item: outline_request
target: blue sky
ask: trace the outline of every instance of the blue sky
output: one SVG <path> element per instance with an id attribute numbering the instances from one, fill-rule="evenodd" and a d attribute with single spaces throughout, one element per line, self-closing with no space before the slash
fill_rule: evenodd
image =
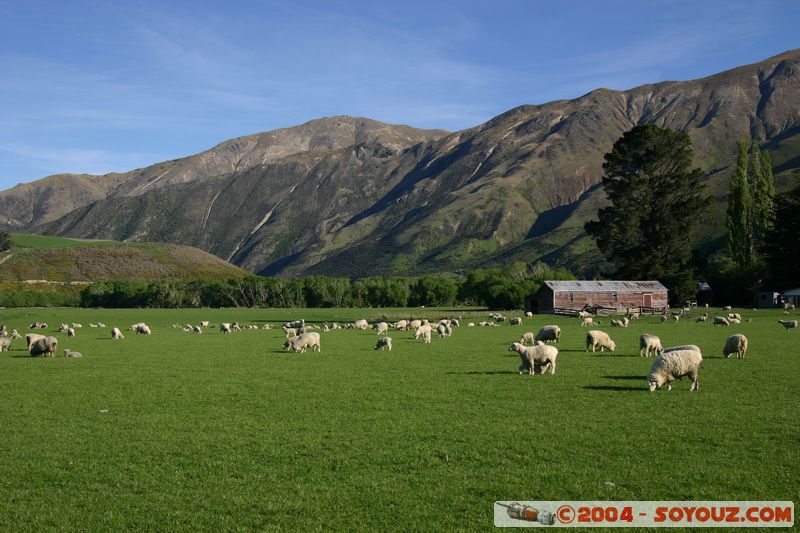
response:
<path id="1" fill-rule="evenodd" d="M 102 173 L 127 170 L 199 152 L 232 137 L 298 124 L 317 117 L 345 114 L 416 126 L 455 130 L 477 125 L 515 106 L 576 97 L 598 87 L 624 89 L 651 82 L 697 78 L 799 47 L 797 25 L 800 15 L 799 1 L 527 1 L 304 1 L 168 2 L 164 1 L 0 1 L 0 190 L 58 172 Z"/>

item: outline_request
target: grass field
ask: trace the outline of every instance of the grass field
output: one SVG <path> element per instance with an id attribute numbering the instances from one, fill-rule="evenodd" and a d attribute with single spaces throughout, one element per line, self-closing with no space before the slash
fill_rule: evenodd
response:
<path id="1" fill-rule="evenodd" d="M 84 323 L 74 340 L 59 334 L 59 347 L 82 351 L 83 359 L 29 358 L 21 340 L 0 356 L 0 531 L 237 530 L 302 531 L 491 530 L 494 500 L 800 500 L 800 331 L 785 331 L 777 322 L 783 311 L 740 311 L 754 321 L 725 329 L 686 321 L 663 324 L 647 316 L 626 329 L 606 328 L 619 347 L 614 353 L 585 353 L 583 330 L 575 319 L 538 315 L 520 327 L 456 328 L 452 337 L 424 345 L 405 332 L 392 332 L 394 352 L 374 352 L 375 334 L 348 330 L 322 334 L 322 353 L 293 354 L 282 351 L 282 331 L 247 331 L 225 336 L 212 329 L 199 337 L 168 326 L 173 323 L 236 321 L 260 324 L 302 318 L 312 322 L 377 318 L 383 310 L 162 310 L 2 309 L 0 322 L 24 332 L 32 321 Z M 649 393 L 644 379 L 652 360 L 638 357 L 638 336 L 644 332 L 660 335 L 664 346 L 697 343 L 704 353 L 699 392 L 690 392 L 686 379 L 667 391 Z M 555 376 L 519 376 L 519 357 L 506 348 L 523 333 L 551 322 L 563 327 Z M 726 337 L 737 332 L 747 334 L 751 345 L 745 360 L 723 360 L 721 350 Z M 142 320 L 151 325 L 154 334 L 111 341 L 110 328 Z M 439 318 L 442 310 L 417 310 L 413 314 Z M 107 323 L 105 330 L 87 328 L 89 321 Z M 392 316 L 407 316 L 407 311 L 390 310 Z"/>
<path id="2" fill-rule="evenodd" d="M 112 241 L 92 240 L 80 240 L 44 235 L 18 234 L 12 234 L 11 237 L 14 246 L 21 248 L 42 249 L 50 249 L 93 246 L 106 246 L 118 244 Z"/>

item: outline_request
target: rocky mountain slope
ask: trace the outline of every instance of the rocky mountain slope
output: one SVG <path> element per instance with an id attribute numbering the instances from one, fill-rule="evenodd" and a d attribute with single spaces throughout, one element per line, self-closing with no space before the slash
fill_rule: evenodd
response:
<path id="1" fill-rule="evenodd" d="M 708 171 L 708 190 L 717 197 L 715 213 L 722 212 L 737 141 L 753 138 L 772 151 L 780 187 L 800 171 L 800 51 L 795 51 L 698 80 L 647 85 L 624 91 L 600 89 L 579 98 L 515 108 L 477 127 L 449 134 L 385 125 L 368 120 L 340 117 L 307 123 L 287 137 L 289 129 L 230 141 L 200 155 L 135 171 L 106 189 L 105 198 L 88 202 L 60 217 L 36 226 L 36 231 L 50 234 L 123 240 L 153 240 L 191 244 L 258 273 L 293 275 L 319 273 L 359 276 L 373 274 L 451 271 L 519 258 L 533 260 L 539 257 L 589 273 L 595 267 L 596 251 L 581 227 L 605 201 L 600 182 L 603 156 L 623 132 L 638 124 L 653 123 L 687 132 L 693 141 L 697 164 Z M 723 231 L 721 217 L 710 214 L 700 244 L 718 247 Z M 25 220 L 8 212 L 0 195 L 0 215 Z M 27 224 L 38 223 L 34 214 Z M 262 144 L 253 137 L 269 139 Z"/>

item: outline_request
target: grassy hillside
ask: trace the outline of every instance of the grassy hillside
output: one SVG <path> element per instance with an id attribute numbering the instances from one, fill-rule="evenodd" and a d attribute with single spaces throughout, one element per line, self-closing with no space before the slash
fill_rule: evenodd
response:
<path id="1" fill-rule="evenodd" d="M 192 277 L 232 277 L 248 275 L 247 272 L 203 251 L 188 246 L 159 243 L 125 243 L 110 241 L 92 241 L 33 235 L 15 234 L 11 236 L 15 247 L 0 256 L 0 281 L 44 280 L 54 282 L 86 282 L 119 278 L 146 281 Z"/>
<path id="2" fill-rule="evenodd" d="M 799 500 L 797 386 L 800 358 L 797 331 L 785 331 L 776 323 L 783 311 L 738 311 L 753 321 L 726 328 L 686 320 L 661 324 L 656 317 L 644 317 L 627 328 L 606 329 L 618 345 L 614 352 L 585 353 L 585 330 L 575 318 L 537 316 L 518 326 L 457 328 L 451 337 L 424 344 L 408 332 L 392 332 L 393 352 L 375 352 L 375 332 L 348 330 L 321 333 L 321 353 L 289 353 L 281 349 L 284 339 L 281 329 L 251 330 L 224 336 L 215 328 L 193 336 L 169 324 L 233 321 L 258 325 L 302 318 L 315 323 L 424 313 L 431 320 L 454 312 L 438 310 L 313 309 L 115 310 L 78 309 L 0 310 L 0 322 L 21 330 L 32 321 L 46 321 L 59 340 L 59 358 L 29 358 L 21 340 L 0 355 L 0 494 L 0 531 L 245 531 L 490 531 L 495 500 Z M 666 346 L 695 342 L 704 353 L 699 392 L 691 392 L 685 379 L 670 390 L 648 393 L 645 376 L 653 360 L 638 357 L 640 333 L 658 334 Z M 549 322 L 561 325 L 562 333 L 555 375 L 518 376 L 519 356 L 508 352 L 509 343 Z M 745 359 L 722 359 L 721 348 L 732 333 L 747 334 L 751 344 Z M 111 341 L 109 328 L 142 321 L 151 325 L 154 334 Z M 72 339 L 53 331 L 58 323 L 75 321 L 85 324 Z M 64 359 L 63 348 L 81 351 L 82 359 Z M 107 329 L 88 328 L 90 322 L 105 322 Z"/>

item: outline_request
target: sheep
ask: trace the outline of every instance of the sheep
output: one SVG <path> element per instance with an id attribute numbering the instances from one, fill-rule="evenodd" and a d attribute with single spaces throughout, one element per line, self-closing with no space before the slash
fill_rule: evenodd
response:
<path id="1" fill-rule="evenodd" d="M 92 328 L 97 328 L 100 326 L 96 323 L 89 323 L 89 327 Z"/>
<path id="2" fill-rule="evenodd" d="M 581 321 L 581 325 L 582 327 L 586 326 L 590 326 L 594 325 L 594 319 L 591 317 L 583 317 Z M 612 320 L 612 326 L 615 321 Z"/>
<path id="3" fill-rule="evenodd" d="M 513 326 L 522 324 L 522 318 L 520 317 L 514 317 L 509 320 L 509 325 Z"/>
<path id="4" fill-rule="evenodd" d="M 440 319 L 437 325 L 449 325 L 449 319 L 445 318 L 441 319 Z"/>
<path id="5" fill-rule="evenodd" d="M 151 335 L 151 331 L 148 325 L 147 325 L 143 323 L 139 323 L 141 324 L 137 324 L 136 333 L 137 334 Z"/>
<path id="6" fill-rule="evenodd" d="M 695 322 L 706 322 L 707 318 L 707 316 L 700 316 L 695 319 Z"/>
<path id="7" fill-rule="evenodd" d="M 233 322 L 230 327 L 231 331 L 234 332 L 240 332 L 241 330 L 241 326 L 237 323 L 239 322 Z"/>
<path id="8" fill-rule="evenodd" d="M 475 323 L 473 322 L 469 322 L 467 325 L 467 327 L 475 327 Z"/>
<path id="9" fill-rule="evenodd" d="M 207 328 L 210 326 L 210 322 L 208 321 L 202 321 L 201 320 L 200 325 L 203 328 Z"/>
<path id="10" fill-rule="evenodd" d="M 430 336 L 432 328 L 429 324 L 425 324 L 420 326 L 416 329 L 414 334 L 414 338 L 417 339 L 421 336 L 427 335 Z"/>
<path id="11" fill-rule="evenodd" d="M 193 332 L 196 334 L 202 334 L 202 330 L 201 326 L 199 326 L 195 325 L 194 327 L 193 325 Z"/>
<path id="12" fill-rule="evenodd" d="M 394 326 L 396 330 L 403 331 L 407 330 L 408 325 L 408 321 L 404 320 L 399 320 Z"/>
<path id="13" fill-rule="evenodd" d="M 305 322 L 304 319 L 300 319 L 302 320 L 297 320 L 284 323 L 283 327 L 287 328 L 291 328 L 298 329 L 305 326 Z"/>
<path id="14" fill-rule="evenodd" d="M 417 320 L 411 320 L 407 325 L 407 329 L 411 330 L 415 330 L 419 328 L 422 324 L 421 320 L 415 319 Z"/>
<path id="15" fill-rule="evenodd" d="M 784 309 L 787 310 L 795 310 L 795 304 L 791 303 L 784 303 Z"/>
<path id="16" fill-rule="evenodd" d="M 426 345 L 427 344 L 431 343 L 431 331 L 429 330 L 423 332 L 423 341 Z"/>
<path id="17" fill-rule="evenodd" d="M 452 327 L 460 327 L 460 319 L 456 318 L 454 318 L 450 320 L 450 324 L 448 324 Z"/>
<path id="18" fill-rule="evenodd" d="M 231 324 L 229 323 L 220 323 L 219 327 L 221 335 L 222 334 L 230 334 L 231 332 Z"/>
<path id="19" fill-rule="evenodd" d="M 660 320 L 662 323 L 667 321 L 667 317 L 666 314 L 662 314 L 660 318 Z"/>
<path id="20" fill-rule="evenodd" d="M 58 332 L 60 333 L 65 332 L 69 329 L 69 325 L 64 323 L 61 323 L 57 331 Z"/>
<path id="21" fill-rule="evenodd" d="M 673 321 L 677 323 L 679 321 L 680 315 L 674 314 L 673 313 L 672 319 L 673 317 Z"/>
<path id="22" fill-rule="evenodd" d="M 282 328 L 284 332 L 287 339 L 298 335 L 298 333 L 297 329 L 293 328 L 288 328 L 284 326 L 283 328 Z"/>
<path id="23" fill-rule="evenodd" d="M 381 323 L 377 323 L 374 327 L 376 331 L 376 335 L 386 335 L 389 329 L 389 327 L 388 323 L 384 322 L 379 322 Z"/>
<path id="24" fill-rule="evenodd" d="M 34 357 L 42 355 L 46 357 L 52 357 L 55 353 L 58 341 L 56 337 L 48 336 L 38 339 L 30 345 L 29 350 L 30 355 Z"/>
<path id="25" fill-rule="evenodd" d="M 660 355 L 663 351 L 663 349 L 659 337 L 645 333 L 640 336 L 640 357 L 650 357 L 652 351 L 654 355 Z"/>
<path id="26" fill-rule="evenodd" d="M 728 338 L 723 348 L 723 355 L 726 359 L 730 357 L 730 355 L 735 354 L 737 358 L 744 358 L 748 347 L 748 340 L 743 334 L 735 334 Z"/>
<path id="27" fill-rule="evenodd" d="M 386 348 L 388 348 L 388 351 L 392 351 L 392 338 L 387 336 L 378 339 L 374 349 L 383 351 Z"/>
<path id="28" fill-rule="evenodd" d="M 579 311 L 577 315 L 580 318 L 588 318 L 592 316 L 591 313 L 590 313 L 586 311 Z"/>
<path id="29" fill-rule="evenodd" d="M 722 309 L 725 311 L 730 312 L 732 309 L 732 307 L 730 306 L 726 306 Z"/>
<path id="30" fill-rule="evenodd" d="M 535 337 L 533 333 L 531 332 L 525 332 L 521 337 L 519 343 L 524 345 L 527 344 L 531 344 L 531 345 L 535 343 Z"/>
<path id="31" fill-rule="evenodd" d="M 740 321 L 742 320 L 742 318 L 740 314 L 736 313 L 728 313 L 727 318 L 730 319 L 736 319 Z"/>
<path id="32" fill-rule="evenodd" d="M 26 337 L 26 346 L 29 351 L 32 345 L 32 344 L 41 339 L 45 339 L 47 337 L 44 335 L 37 334 L 31 333 L 27 333 L 25 339 Z"/>
<path id="33" fill-rule="evenodd" d="M 69 349 L 65 349 L 64 352 L 64 356 L 67 358 L 78 358 L 83 357 L 81 353 L 76 351 L 72 351 Z"/>
<path id="34" fill-rule="evenodd" d="M 551 376 L 555 373 L 558 350 L 553 346 L 547 345 L 539 341 L 533 346 L 524 346 L 523 344 L 516 342 L 509 347 L 508 351 L 515 351 L 520 355 L 521 361 L 518 371 L 521 375 L 526 369 L 530 375 L 534 375 L 535 371 L 535 366 L 540 366 L 542 374 L 549 370 Z"/>
<path id="35" fill-rule="evenodd" d="M 548 342 L 553 341 L 557 344 L 559 342 L 561 333 L 560 327 L 556 325 L 546 325 L 541 328 L 536 335 L 534 340 L 539 341 Z"/>
<path id="36" fill-rule="evenodd" d="M 728 318 L 729 324 L 739 324 L 741 323 L 741 319 L 737 318 Z"/>
<path id="37" fill-rule="evenodd" d="M 778 321 L 786 330 L 799 328 L 798 327 L 798 320 L 778 320 Z"/>
<path id="38" fill-rule="evenodd" d="M 591 346 L 593 353 L 598 346 L 603 351 L 607 349 L 613 352 L 615 349 L 616 345 L 605 332 L 597 330 L 589 330 L 586 335 L 586 351 L 588 351 Z"/>
<path id="39" fill-rule="evenodd" d="M 353 323 L 354 328 L 360 330 L 364 330 L 368 329 L 369 325 L 367 320 L 363 319 L 359 320 L 358 320 Z"/>
<path id="40" fill-rule="evenodd" d="M 448 337 L 452 335 L 452 330 L 449 324 L 439 324 L 437 327 L 437 331 L 441 338 L 442 337 Z"/>
<path id="41" fill-rule="evenodd" d="M 307 348 L 311 348 L 314 351 L 321 352 L 320 339 L 320 334 L 316 332 L 307 332 L 309 333 L 304 333 L 298 336 L 294 336 L 287 339 L 284 344 L 285 349 L 290 349 L 295 352 L 302 352 L 304 353 Z"/>
<path id="42" fill-rule="evenodd" d="M 10 338 L 13 339 L 22 339 L 22 337 L 15 328 L 11 333 Z"/>
<path id="43" fill-rule="evenodd" d="M 119 328 L 115 327 L 112 330 L 112 339 L 115 340 L 124 339 L 124 337 Z"/>
<path id="44" fill-rule="evenodd" d="M 622 323 L 620 320 L 612 319 L 610 323 L 610 326 L 613 327 L 622 327 Z"/>
<path id="45" fill-rule="evenodd" d="M 74 329 L 82 328 L 82 324 L 78 323 L 72 323 L 71 327 Z"/>
<path id="46" fill-rule="evenodd" d="M 104 323 L 100 322 L 97 324 L 98 328 L 106 328 L 106 325 Z"/>
<path id="47" fill-rule="evenodd" d="M 533 316 L 533 312 L 529 311 L 528 310 L 525 314 L 526 318 L 532 318 Z"/>
<path id="48" fill-rule="evenodd" d="M 10 350 L 11 342 L 12 339 L 7 336 L 4 335 L 0 336 L 0 351 L 8 351 Z"/>
<path id="49" fill-rule="evenodd" d="M 729 326 L 730 322 L 729 321 L 726 317 L 719 316 L 715 316 L 713 322 L 714 326 L 725 326 L 725 327 Z"/>
<path id="50" fill-rule="evenodd" d="M 687 376 L 692 380 L 691 391 L 699 390 L 699 383 L 698 374 L 702 359 L 701 351 L 695 345 L 672 347 L 665 350 L 654 361 L 647 376 L 648 388 L 652 392 L 667 384 L 670 391 L 672 381 Z"/>
<path id="51" fill-rule="evenodd" d="M 75 329 L 70 327 L 70 328 L 67 329 L 67 336 L 70 337 L 75 337 L 76 335 Z"/>

